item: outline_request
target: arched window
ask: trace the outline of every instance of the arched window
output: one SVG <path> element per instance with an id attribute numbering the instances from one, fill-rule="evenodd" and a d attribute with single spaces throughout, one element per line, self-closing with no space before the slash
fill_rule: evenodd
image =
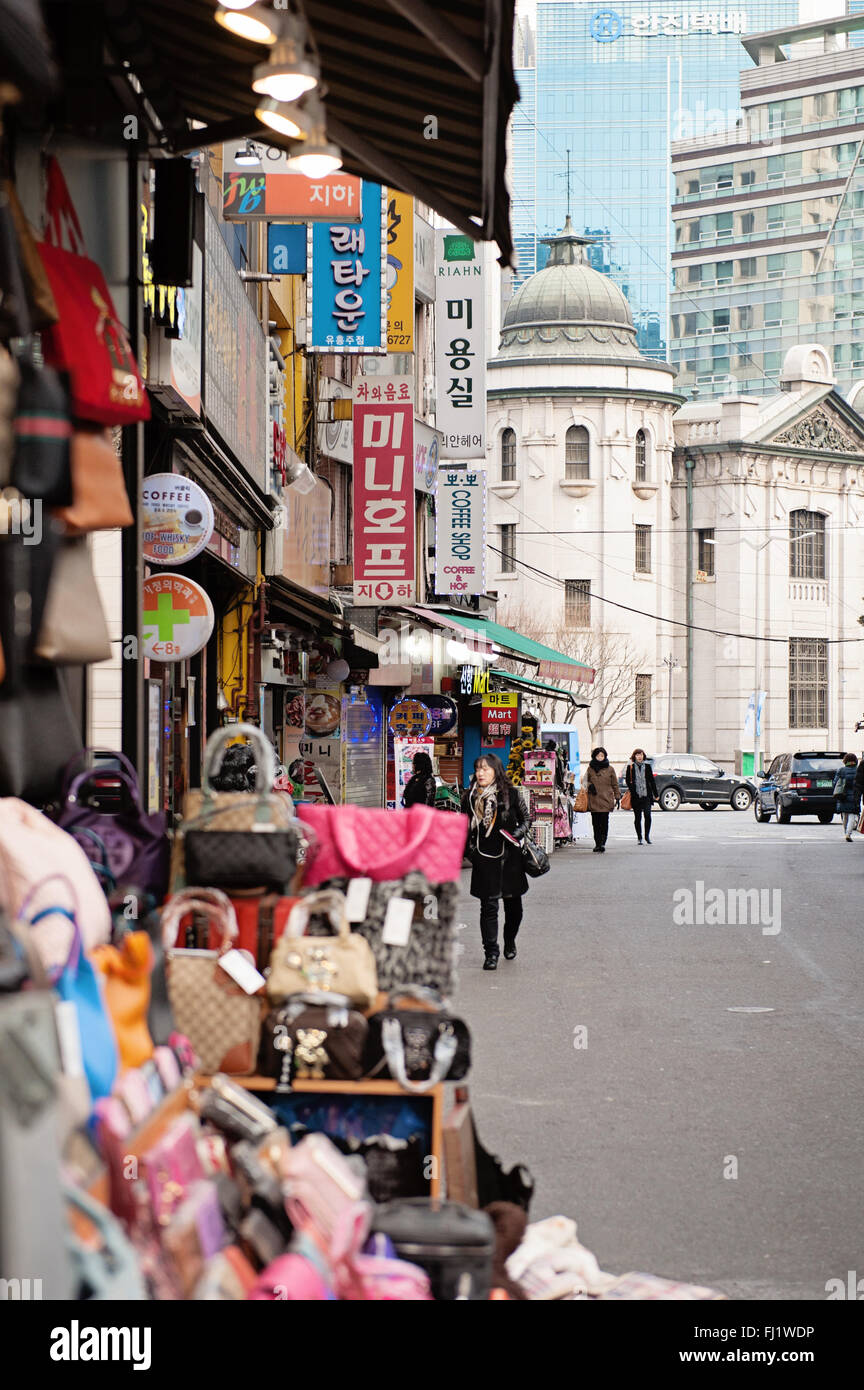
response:
<path id="1" fill-rule="evenodd" d="M 567 429 L 565 440 L 565 481 L 584 479 L 590 477 L 590 447 L 589 434 L 586 427 L 574 425 Z"/>
<path id="2" fill-rule="evenodd" d="M 636 434 L 635 445 L 635 482 L 647 482 L 647 453 L 646 436 L 644 431 L 640 429 Z"/>
<path id="3" fill-rule="evenodd" d="M 825 518 L 822 514 L 801 509 L 791 512 L 789 527 L 790 549 L 790 577 L 800 579 L 826 579 Z"/>
<path id="4" fill-rule="evenodd" d="M 501 482 L 516 481 L 516 434 L 512 428 L 506 428 L 501 434 Z"/>

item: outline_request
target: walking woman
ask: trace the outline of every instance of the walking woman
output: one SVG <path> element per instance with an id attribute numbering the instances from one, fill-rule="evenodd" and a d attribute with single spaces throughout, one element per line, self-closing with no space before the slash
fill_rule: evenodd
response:
<path id="1" fill-rule="evenodd" d="M 508 779 L 502 761 L 495 754 L 484 754 L 475 761 L 472 782 L 463 797 L 462 809 L 470 818 L 467 854 L 472 866 L 470 894 L 480 900 L 480 927 L 485 956 L 483 970 L 496 970 L 499 957 L 498 933 L 499 901 L 504 901 L 504 957 L 510 961 L 517 955 L 516 940 L 522 918 L 522 898 L 529 888 L 523 865 L 520 844 L 528 830 L 528 815 L 517 789 Z"/>
<path id="2" fill-rule="evenodd" d="M 644 749 L 634 749 L 625 772 L 625 782 L 630 793 L 638 844 L 643 845 L 642 825 L 644 816 L 644 843 L 650 846 L 651 814 L 652 803 L 657 800 L 657 788 L 652 769 L 647 760 Z"/>
<path id="3" fill-rule="evenodd" d="M 592 750 L 591 759 L 582 780 L 582 787 L 588 791 L 588 808 L 591 813 L 593 830 L 595 842 L 594 853 L 604 853 L 608 836 L 609 814 L 620 802 L 620 792 L 617 776 L 613 767 L 609 764 L 606 750 L 602 746 Z"/>
<path id="4" fill-rule="evenodd" d="M 857 789 L 857 780 L 858 760 L 854 754 L 850 753 L 844 756 L 842 765 L 835 777 L 832 790 L 836 803 L 837 810 L 840 815 L 846 841 L 852 842 L 852 832 L 856 827 L 860 811 L 860 795 Z"/>
<path id="5" fill-rule="evenodd" d="M 424 804 L 434 808 L 437 788 L 431 759 L 429 754 L 421 751 L 415 754 L 413 760 L 413 773 L 406 785 L 402 800 L 404 808 L 416 804 Z"/>

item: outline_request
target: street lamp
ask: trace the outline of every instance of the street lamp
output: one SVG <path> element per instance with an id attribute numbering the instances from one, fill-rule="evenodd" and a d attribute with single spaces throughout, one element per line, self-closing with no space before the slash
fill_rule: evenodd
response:
<path id="1" fill-rule="evenodd" d="M 672 735 L 671 731 L 672 727 L 672 671 L 679 666 L 679 661 L 670 655 L 663 658 L 663 663 L 668 669 L 667 702 L 667 727 L 666 750 L 667 755 L 672 751 Z"/>

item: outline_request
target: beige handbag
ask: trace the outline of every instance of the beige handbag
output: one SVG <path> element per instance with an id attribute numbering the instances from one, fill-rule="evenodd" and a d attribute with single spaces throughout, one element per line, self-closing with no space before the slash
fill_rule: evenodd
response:
<path id="1" fill-rule="evenodd" d="M 56 665 L 80 665 L 97 663 L 110 659 L 112 652 L 110 637 L 93 570 L 86 538 L 63 538 L 55 557 L 39 637 L 34 650 L 38 658 Z"/>
<path id="2" fill-rule="evenodd" d="M 361 1010 L 371 1007 L 377 998 L 378 986 L 375 960 L 371 947 L 364 937 L 350 931 L 344 894 L 333 890 L 323 890 L 306 896 L 292 909 L 285 931 L 273 951 L 266 993 L 273 1003 L 280 1003 L 290 995 L 319 991 L 328 991 L 348 997 L 353 1005 Z M 336 932 L 335 936 L 306 936 L 304 933 L 312 913 L 325 913 Z"/>
<path id="3" fill-rule="evenodd" d="M 260 1038 L 262 1006 L 260 996 L 246 994 L 219 964 L 220 957 L 231 949 L 238 932 L 235 911 L 226 895 L 215 889 L 195 888 L 173 895 L 162 911 L 162 927 L 169 999 L 176 1030 L 188 1037 L 205 1073 L 223 1072 L 232 1075 L 249 1075 L 255 1072 Z M 182 917 L 197 911 L 221 928 L 222 940 L 219 950 L 177 948 L 175 942 Z"/>

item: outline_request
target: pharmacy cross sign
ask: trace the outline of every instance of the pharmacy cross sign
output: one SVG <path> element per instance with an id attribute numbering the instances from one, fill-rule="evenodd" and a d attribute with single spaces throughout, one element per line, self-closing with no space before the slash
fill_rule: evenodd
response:
<path id="1" fill-rule="evenodd" d="M 176 624 L 188 624 L 190 620 L 190 613 L 188 608 L 182 609 L 174 607 L 171 595 L 163 593 L 158 596 L 156 611 L 156 621 L 159 641 L 172 641 L 174 637 L 174 629 Z"/>
<path id="2" fill-rule="evenodd" d="M 182 574 L 162 572 L 148 577 L 143 585 L 142 642 L 143 655 L 158 662 L 172 662 L 184 660 L 201 651 L 211 636 L 214 626 L 214 612 L 209 597 L 199 585 Z"/>

